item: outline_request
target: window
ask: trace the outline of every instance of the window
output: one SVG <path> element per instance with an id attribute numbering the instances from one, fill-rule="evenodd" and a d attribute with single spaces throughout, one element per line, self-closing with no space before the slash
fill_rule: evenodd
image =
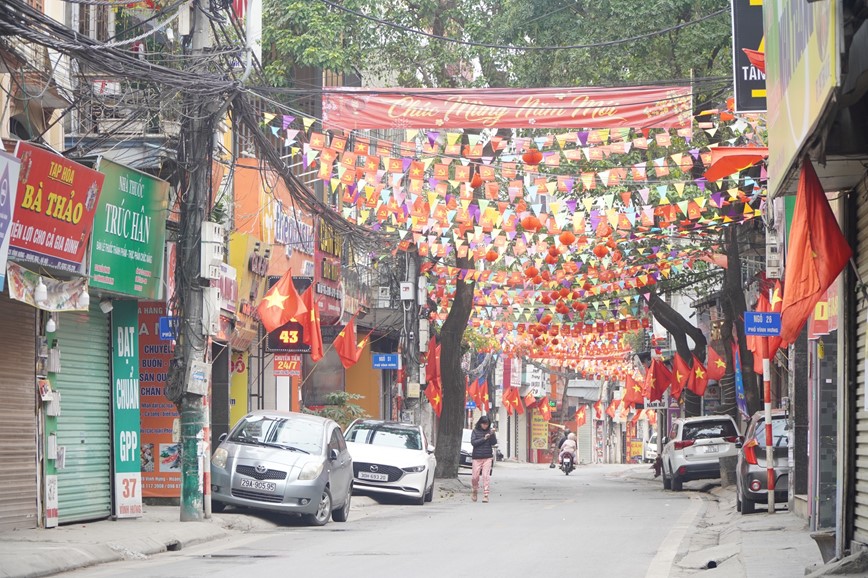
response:
<path id="1" fill-rule="evenodd" d="M 341 441 L 343 441 L 339 428 L 334 428 L 332 431 L 329 444 L 328 445 L 328 453 L 331 454 L 332 450 L 338 451 L 336 452 L 341 453 Z"/>
<path id="2" fill-rule="evenodd" d="M 418 430 L 402 427 L 398 427 L 380 424 L 369 424 L 363 423 L 352 427 L 347 433 L 347 440 L 356 443 L 365 443 L 379 446 L 418 450 L 423 449 L 422 438 Z"/>
<path id="3" fill-rule="evenodd" d="M 301 449 L 312 454 L 322 454 L 323 424 L 315 421 L 294 419 L 278 416 L 267 416 L 255 415 L 244 418 L 235 428 L 229 437 L 229 441 L 245 444 L 277 444 L 290 446 Z"/>
<path id="4" fill-rule="evenodd" d="M 788 423 L 786 418 L 772 418 L 773 447 L 788 447 Z M 766 447 L 766 442 L 765 421 L 761 419 L 757 423 L 755 433 L 755 438 L 760 447 Z"/>
<path id="5" fill-rule="evenodd" d="M 689 423 L 685 423 L 683 427 L 682 440 L 694 440 L 729 437 L 736 437 L 738 434 L 733 423 L 728 420 L 715 420 L 713 421 L 706 421 Z"/>

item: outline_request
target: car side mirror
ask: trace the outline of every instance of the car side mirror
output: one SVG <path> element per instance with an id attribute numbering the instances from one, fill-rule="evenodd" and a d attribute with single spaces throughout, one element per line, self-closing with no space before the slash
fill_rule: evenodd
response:
<path id="1" fill-rule="evenodd" d="M 329 450 L 329 459 L 332 461 L 336 461 L 339 457 L 339 453 L 337 449 L 333 448 Z"/>
<path id="2" fill-rule="evenodd" d="M 663 439 L 663 443 L 664 445 L 668 443 L 669 439 L 668 437 L 664 436 Z"/>
<path id="3" fill-rule="evenodd" d="M 741 441 L 737 441 L 735 444 L 736 449 L 741 449 L 743 446 L 743 442 Z"/>
<path id="4" fill-rule="evenodd" d="M 228 435 L 227 433 L 222 433 L 218 438 L 218 442 L 222 442 L 221 443 L 227 439 Z"/>
<path id="5" fill-rule="evenodd" d="M 435 446 L 430 444 L 429 444 L 427 448 L 427 452 L 430 454 L 434 453 L 435 451 Z"/>

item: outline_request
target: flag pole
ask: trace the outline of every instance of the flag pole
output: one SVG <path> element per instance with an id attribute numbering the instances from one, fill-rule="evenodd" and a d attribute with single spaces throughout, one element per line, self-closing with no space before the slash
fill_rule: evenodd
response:
<path id="1" fill-rule="evenodd" d="M 775 482 L 774 451 L 771 406 L 771 375 L 768 342 L 769 337 L 761 337 L 761 347 L 763 358 L 764 411 L 765 417 L 766 450 L 767 472 L 767 499 L 768 513 L 772 515 L 775 511 Z"/>

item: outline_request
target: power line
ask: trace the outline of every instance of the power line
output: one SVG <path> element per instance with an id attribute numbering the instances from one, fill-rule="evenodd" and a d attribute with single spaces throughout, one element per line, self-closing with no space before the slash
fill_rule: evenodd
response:
<path id="1" fill-rule="evenodd" d="M 348 8 L 329 0 L 318 0 L 321 2 L 337 10 L 386 26 L 403 31 L 446 42 L 462 45 L 483 48 L 507 50 L 547 52 L 565 50 L 575 50 L 608 47 L 637 41 L 665 34 L 696 24 L 706 21 L 729 12 L 729 8 L 724 8 L 699 18 L 672 26 L 631 37 L 589 44 L 560 46 L 504 45 L 461 40 L 431 33 L 372 16 Z"/>

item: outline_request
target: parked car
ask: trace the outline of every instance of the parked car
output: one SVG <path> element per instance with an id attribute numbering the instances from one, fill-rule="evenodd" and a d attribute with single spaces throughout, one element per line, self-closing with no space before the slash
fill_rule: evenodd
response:
<path id="1" fill-rule="evenodd" d="M 472 429 L 464 429 L 462 433 L 462 439 L 459 463 L 459 468 L 466 468 L 472 471 L 472 446 L 470 442 L 472 431 Z M 495 446 L 495 458 L 492 462 L 492 472 L 497 461 L 503 459 L 503 455 L 499 450 L 497 446 Z"/>
<path id="2" fill-rule="evenodd" d="M 767 504 L 768 496 L 768 477 L 766 449 L 765 413 L 761 411 L 754 414 L 748 425 L 744 439 L 746 440 L 738 454 L 736 473 L 737 498 L 736 502 L 737 510 L 743 514 L 754 513 L 757 504 Z M 772 410 L 772 425 L 775 479 L 775 502 L 779 503 L 788 501 L 788 478 L 789 470 L 788 457 L 789 435 L 786 410 Z"/>
<path id="3" fill-rule="evenodd" d="M 357 420 L 347 429 L 346 438 L 349 451 L 353 458 L 353 472 L 355 489 L 370 492 L 405 496 L 420 505 L 433 500 L 436 459 L 434 455 L 434 446 L 429 444 L 421 427 L 417 425 L 377 420 Z"/>
<path id="4" fill-rule="evenodd" d="M 738 453 L 737 445 L 741 440 L 737 432 L 735 421 L 729 416 L 700 416 L 674 420 L 667 438 L 664 438 L 664 444 L 661 456 L 663 468 L 662 476 L 664 489 L 681 490 L 683 482 L 693 480 L 715 478 L 720 477 L 720 457 L 734 456 Z"/>
<path id="5" fill-rule="evenodd" d="M 651 463 L 655 461 L 658 453 L 658 440 L 656 432 L 652 432 L 649 439 L 645 440 L 643 446 L 643 461 L 647 463 Z"/>
<path id="6" fill-rule="evenodd" d="M 301 514 L 310 525 L 324 526 L 330 519 L 343 523 L 348 519 L 352 490 L 352 460 L 338 424 L 331 420 L 301 413 L 261 410 L 248 414 L 238 422 L 228 435 L 221 436 L 221 443 L 212 456 L 211 471 L 212 509 L 219 512 L 227 505 L 242 506 L 285 513 Z"/>

